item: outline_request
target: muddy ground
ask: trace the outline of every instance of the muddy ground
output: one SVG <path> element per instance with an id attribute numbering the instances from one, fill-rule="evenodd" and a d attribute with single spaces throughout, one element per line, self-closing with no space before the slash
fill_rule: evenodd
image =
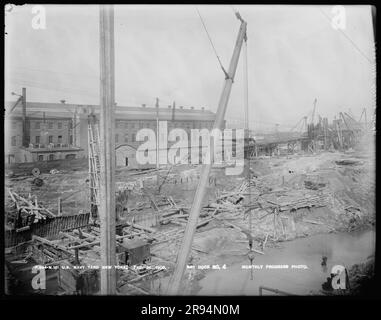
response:
<path id="1" fill-rule="evenodd" d="M 280 213 L 280 219 L 274 223 L 274 215 L 260 208 L 252 209 L 251 233 L 254 238 L 254 248 L 266 254 L 266 247 L 276 247 L 279 243 L 315 234 L 342 231 L 349 232 L 374 225 L 375 219 L 375 164 L 374 151 L 368 144 L 367 148 L 358 149 L 345 152 L 324 152 L 313 154 L 296 154 L 288 156 L 262 157 L 250 161 L 248 170 L 239 176 L 226 176 L 224 167 L 213 168 L 209 186 L 204 198 L 204 206 L 215 204 L 221 195 L 234 192 L 247 180 L 253 182 L 243 200 L 232 204 L 231 210 L 223 210 L 215 215 L 215 219 L 205 226 L 198 229 L 194 239 L 194 250 L 192 250 L 192 263 L 196 265 L 211 264 L 230 265 L 247 259 L 248 243 L 247 237 L 241 229 L 249 229 L 249 214 L 245 212 L 246 206 L 259 201 L 274 201 L 285 203 L 316 196 L 322 198 L 321 204 Z M 155 215 L 155 211 L 149 204 L 148 194 L 159 203 L 161 199 L 171 198 L 176 206 L 183 207 L 186 213 L 191 206 L 199 178 L 200 166 L 182 165 L 143 172 L 135 170 L 119 169 L 116 173 L 116 190 L 128 190 L 123 205 L 126 209 L 119 218 L 124 219 L 129 215 L 150 214 Z M 63 214 L 73 214 L 83 211 L 88 211 L 88 178 L 87 167 L 76 171 L 62 170 L 54 174 L 43 173 L 40 177 L 44 182 L 40 188 L 32 184 L 34 176 L 7 177 L 5 185 L 22 196 L 36 196 L 39 203 L 53 212 L 57 211 L 58 196 L 62 198 Z M 182 239 L 179 239 L 155 245 L 150 250 L 158 258 L 157 263 L 167 261 L 168 271 L 167 276 L 171 273 Z M 175 224 L 157 225 L 157 221 L 151 223 L 150 227 L 165 231 L 180 226 Z M 209 270 L 198 270 L 194 276 L 196 280 L 202 278 Z M 193 281 L 191 292 L 196 293 L 198 289 L 197 281 Z M 159 207 L 165 213 L 167 206 Z"/>

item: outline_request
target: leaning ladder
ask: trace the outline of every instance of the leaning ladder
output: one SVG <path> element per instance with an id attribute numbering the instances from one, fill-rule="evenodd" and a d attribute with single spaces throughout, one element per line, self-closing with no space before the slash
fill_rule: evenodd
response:
<path id="1" fill-rule="evenodd" d="M 99 131 L 95 120 L 89 120 L 88 127 L 88 143 L 89 173 L 89 177 L 90 199 L 90 208 L 92 220 L 98 218 L 99 198 L 100 176 L 99 143 L 100 140 L 99 135 Z"/>

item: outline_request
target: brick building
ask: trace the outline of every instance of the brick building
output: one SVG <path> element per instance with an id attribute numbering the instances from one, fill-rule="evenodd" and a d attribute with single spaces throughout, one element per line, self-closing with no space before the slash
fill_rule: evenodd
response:
<path id="1" fill-rule="evenodd" d="M 5 163 L 15 163 L 80 158 L 87 157 L 88 151 L 88 116 L 93 113 L 99 118 L 99 105 L 82 105 L 54 103 L 27 102 L 26 125 L 26 136 L 27 146 L 22 146 L 22 135 L 23 121 L 21 108 L 15 108 L 12 113 L 5 118 Z M 156 132 L 157 120 L 162 121 L 166 120 L 168 125 L 168 131 L 174 128 L 183 128 L 187 133 L 190 140 L 190 129 L 212 129 L 215 117 L 215 113 L 203 109 L 185 108 L 181 106 L 174 109 L 170 106 L 166 107 L 147 107 L 143 105 L 139 107 L 131 107 L 115 106 L 115 134 L 116 160 L 118 166 L 135 166 L 133 153 L 142 142 L 136 142 L 136 133 L 143 128 L 149 128 Z M 11 110 L 13 103 L 6 103 L 6 110 Z"/>

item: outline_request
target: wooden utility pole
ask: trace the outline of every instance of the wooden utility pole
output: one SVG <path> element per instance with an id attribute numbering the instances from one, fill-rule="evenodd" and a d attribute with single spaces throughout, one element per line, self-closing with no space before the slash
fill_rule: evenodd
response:
<path id="1" fill-rule="evenodd" d="M 29 136 L 27 123 L 26 112 L 26 107 L 27 109 L 26 102 L 26 88 L 22 88 L 22 126 L 23 130 L 22 135 L 22 144 L 24 147 L 28 147 L 29 142 L 28 140 L 28 136 Z"/>
<path id="2" fill-rule="evenodd" d="M 116 294 L 116 271 L 115 267 L 116 263 L 116 237 L 115 184 L 114 170 L 115 166 L 114 112 L 115 104 L 114 67 L 114 9 L 112 5 L 101 5 L 100 8 L 100 142 L 100 203 L 99 207 L 100 229 L 100 243 L 101 263 L 103 267 L 107 266 L 111 269 L 101 269 L 101 294 L 106 295 L 112 295 Z"/>
<path id="3" fill-rule="evenodd" d="M 200 178 L 196 191 L 190 212 L 181 247 L 178 254 L 175 269 L 169 285 L 169 294 L 175 295 L 179 293 L 181 282 L 186 266 L 191 249 L 194 235 L 195 233 L 205 191 L 209 181 L 209 176 L 214 159 L 213 144 L 211 140 L 210 147 L 210 164 L 203 164 L 201 169 Z M 236 42 L 234 51 L 230 63 L 228 72 L 226 76 L 223 90 L 219 102 L 213 129 L 220 129 L 222 128 L 233 81 L 236 71 L 241 49 L 246 33 L 246 29 L 247 23 L 236 13 L 237 17 L 241 22 L 240 28 Z"/>
<path id="4" fill-rule="evenodd" d="M 156 98 L 156 102 L 155 106 L 156 110 L 156 167 L 158 170 L 159 166 L 159 98 Z M 158 175 L 157 178 L 157 183 L 159 183 L 158 179 Z"/>

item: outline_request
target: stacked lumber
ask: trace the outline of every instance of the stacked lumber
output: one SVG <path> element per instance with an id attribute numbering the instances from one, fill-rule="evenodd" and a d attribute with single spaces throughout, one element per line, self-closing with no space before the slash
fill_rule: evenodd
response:
<path id="1" fill-rule="evenodd" d="M 8 189 L 9 194 L 13 208 L 17 210 L 13 213 L 14 225 L 14 229 L 21 231 L 29 229 L 29 226 L 42 220 L 46 220 L 47 218 L 56 217 L 53 213 L 39 204 L 35 196 L 33 201 L 31 196 L 27 199 L 21 196 L 12 190 Z M 6 213 L 9 215 L 12 215 L 12 211 Z"/>
<path id="2" fill-rule="evenodd" d="M 295 210 L 303 208 L 318 207 L 322 207 L 327 205 L 327 195 L 320 194 L 317 195 L 308 195 L 301 198 L 295 199 L 293 199 L 288 202 L 284 202 L 282 203 L 271 200 L 266 200 L 270 205 L 270 207 L 276 207 L 281 211 L 288 211 L 292 209 L 296 209 Z"/>

